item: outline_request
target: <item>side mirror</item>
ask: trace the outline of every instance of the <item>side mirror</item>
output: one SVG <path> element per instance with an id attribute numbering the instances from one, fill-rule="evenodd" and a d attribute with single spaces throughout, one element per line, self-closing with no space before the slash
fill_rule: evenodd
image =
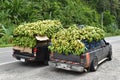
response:
<path id="1" fill-rule="evenodd" d="M 107 43 L 106 41 L 106 45 L 109 45 L 108 41 Z"/>

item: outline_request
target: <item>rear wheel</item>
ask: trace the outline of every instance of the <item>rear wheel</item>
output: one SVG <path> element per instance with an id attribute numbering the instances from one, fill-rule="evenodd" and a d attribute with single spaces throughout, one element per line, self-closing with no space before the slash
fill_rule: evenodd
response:
<path id="1" fill-rule="evenodd" d="M 44 61 L 44 64 L 47 65 L 48 65 L 48 61 Z"/>
<path id="2" fill-rule="evenodd" d="M 96 71 L 98 68 L 98 59 L 95 57 L 91 63 L 90 70 L 91 71 Z"/>

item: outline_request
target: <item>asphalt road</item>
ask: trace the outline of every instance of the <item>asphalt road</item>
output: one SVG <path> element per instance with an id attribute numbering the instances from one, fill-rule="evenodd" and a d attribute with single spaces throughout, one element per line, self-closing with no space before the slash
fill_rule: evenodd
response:
<path id="1" fill-rule="evenodd" d="M 95 72 L 85 72 L 81 73 L 69 71 L 58 69 L 52 68 L 48 66 L 43 65 L 39 63 L 25 63 L 18 61 L 11 57 L 12 53 L 12 48 L 4 48 L 0 49 L 0 80 L 31 80 L 120 80 L 120 36 L 116 36 L 118 37 L 110 37 L 105 39 L 110 42 L 112 44 L 113 50 L 113 60 L 111 61 L 106 61 L 100 65 L 97 71 Z"/>
<path id="2" fill-rule="evenodd" d="M 10 63 L 8 62 L 12 62 L 16 61 L 12 56 L 11 54 L 13 53 L 12 47 L 8 47 L 6 48 L 0 48 L 0 65 Z"/>

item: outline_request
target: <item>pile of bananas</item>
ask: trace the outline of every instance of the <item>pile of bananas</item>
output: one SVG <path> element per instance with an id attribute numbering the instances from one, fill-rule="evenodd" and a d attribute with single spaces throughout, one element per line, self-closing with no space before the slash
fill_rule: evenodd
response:
<path id="1" fill-rule="evenodd" d="M 13 33 L 14 37 L 13 42 L 14 46 L 31 47 L 29 48 L 31 48 L 35 46 L 36 44 L 35 36 L 37 35 L 40 36 L 46 36 L 51 39 L 51 36 L 55 33 L 59 31 L 61 28 L 62 30 L 62 25 L 60 21 L 56 20 L 42 20 L 44 21 L 39 21 L 31 23 L 27 23 L 22 25 L 20 25 L 15 29 Z"/>
<path id="2" fill-rule="evenodd" d="M 83 34 L 85 39 L 89 41 L 87 42 L 98 41 L 104 38 L 105 37 L 105 33 L 104 30 L 103 30 L 99 28 L 90 26 L 86 26 L 84 29 L 83 27 L 81 32 L 83 32 L 80 34 Z"/>
<path id="3" fill-rule="evenodd" d="M 79 28 L 75 25 L 70 26 L 68 29 L 65 29 L 61 30 L 54 35 L 51 40 L 52 41 L 52 45 L 48 47 L 50 48 L 49 49 L 53 52 L 56 52 L 60 54 L 70 55 L 69 54 L 79 55 L 85 52 L 86 48 L 83 42 L 83 40 L 85 40 L 89 43 L 93 41 L 97 41 L 103 39 L 104 37 L 104 32 L 103 30 L 96 27 L 87 26 L 83 28 Z"/>
<path id="4" fill-rule="evenodd" d="M 21 36 L 17 36 L 16 38 L 15 36 L 13 40 L 14 46 L 27 47 L 31 48 L 36 45 L 36 39 L 31 37 Z"/>

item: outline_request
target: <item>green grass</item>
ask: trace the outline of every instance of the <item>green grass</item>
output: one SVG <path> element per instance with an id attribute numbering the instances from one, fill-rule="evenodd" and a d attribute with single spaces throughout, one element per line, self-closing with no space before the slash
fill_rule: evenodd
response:
<path id="1" fill-rule="evenodd" d="M 12 47 L 14 45 L 12 44 L 3 44 L 1 45 L 0 46 L 1 48 L 8 47 Z"/>
<path id="2" fill-rule="evenodd" d="M 118 31 L 111 33 L 106 33 L 105 36 L 106 37 L 118 36 L 120 36 L 120 31 L 116 32 Z"/>
<path id="3" fill-rule="evenodd" d="M 106 33 L 105 36 L 106 37 L 117 36 L 111 33 Z"/>

